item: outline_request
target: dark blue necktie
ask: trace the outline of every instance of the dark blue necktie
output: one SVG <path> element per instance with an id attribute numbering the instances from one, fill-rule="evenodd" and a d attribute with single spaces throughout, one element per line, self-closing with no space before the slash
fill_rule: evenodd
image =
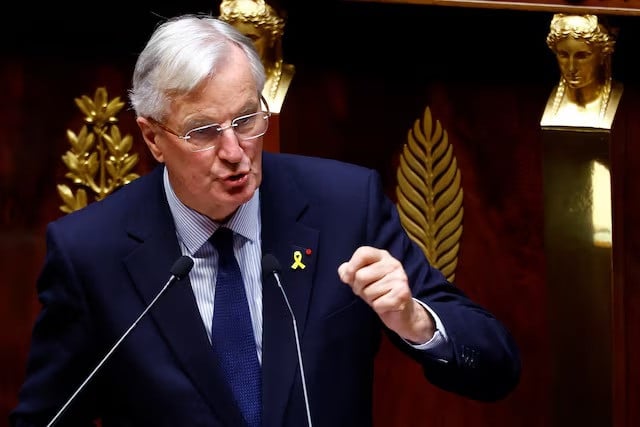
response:
<path id="1" fill-rule="evenodd" d="M 250 313 L 241 272 L 233 251 L 233 232 L 227 228 L 219 228 L 210 239 L 218 254 L 218 266 L 215 293 L 214 312 L 212 326 L 212 346 L 220 361 L 227 380 L 235 398 L 248 425 L 252 427 L 261 427 L 261 370 L 258 360 Z"/>

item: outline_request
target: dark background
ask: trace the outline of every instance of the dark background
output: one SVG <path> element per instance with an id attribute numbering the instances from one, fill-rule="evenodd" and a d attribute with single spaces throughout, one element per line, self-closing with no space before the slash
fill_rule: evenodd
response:
<path id="1" fill-rule="evenodd" d="M 375 393 L 377 426 L 420 426 L 427 417 L 431 426 L 550 426 L 557 417 L 552 364 L 558 358 L 550 338 L 557 324 L 549 324 L 549 301 L 545 271 L 541 130 L 538 124 L 548 97 L 559 76 L 555 60 L 545 43 L 552 12 L 335 1 L 270 3 L 288 11 L 284 42 L 285 59 L 297 68 L 280 117 L 280 150 L 334 158 L 369 166 L 381 172 L 390 196 L 394 198 L 396 159 L 415 120 L 423 118 L 426 107 L 447 132 L 461 171 L 465 213 L 456 284 L 497 315 L 512 331 L 523 353 L 523 378 L 516 392 L 502 402 L 483 405 L 431 388 L 417 368 L 384 343 L 379 359 Z M 110 97 L 126 98 L 134 61 L 155 26 L 164 18 L 181 13 L 217 12 L 217 2 L 188 0 L 173 4 L 118 0 L 107 3 L 88 2 L 80 5 L 24 2 L 14 4 L 0 28 L 0 270 L 0 424 L 14 404 L 23 375 L 30 329 L 38 310 L 34 283 L 44 256 L 44 226 L 61 215 L 56 184 L 67 183 L 61 157 L 68 148 L 66 131 L 79 132 L 83 118 L 72 100 L 105 85 Z M 638 145 L 640 98 L 637 58 L 640 25 L 636 16 L 607 16 L 620 33 L 614 56 L 614 77 L 626 86 L 616 121 L 620 136 L 612 150 L 621 170 L 616 176 L 622 222 L 619 232 L 624 234 L 614 261 L 616 284 L 626 297 L 613 308 L 620 321 L 611 327 L 615 365 L 611 388 L 614 410 L 607 425 L 619 427 L 640 425 L 640 412 L 633 404 L 640 396 L 640 372 L 626 360 L 639 349 L 638 338 L 631 325 L 638 324 L 638 287 L 640 272 L 637 257 L 640 235 L 633 223 L 640 210 L 637 200 L 640 156 Z M 120 113 L 120 131 L 133 135 L 141 158 L 139 173 L 154 165 L 140 138 L 130 109 Z M 599 339 L 579 330 L 584 337 L 598 347 Z M 584 401 L 584 413 L 599 402 Z"/>

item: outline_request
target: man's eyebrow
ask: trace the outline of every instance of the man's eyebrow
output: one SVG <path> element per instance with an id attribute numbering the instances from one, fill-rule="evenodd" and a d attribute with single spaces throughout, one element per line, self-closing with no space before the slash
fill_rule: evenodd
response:
<path id="1" fill-rule="evenodd" d="M 185 127 L 184 131 L 187 131 L 197 127 L 212 124 L 221 124 L 221 120 L 215 119 L 208 115 L 203 113 L 199 113 L 188 118 L 183 125 Z M 251 100 L 246 103 L 240 109 L 236 111 L 230 119 L 232 119 L 248 114 L 255 112 L 260 106 L 260 101 Z"/>
<path id="2" fill-rule="evenodd" d="M 198 127 L 210 124 L 219 124 L 220 122 L 211 118 L 210 116 L 202 115 L 197 115 L 188 118 L 183 124 L 184 132 L 192 129 Z"/>

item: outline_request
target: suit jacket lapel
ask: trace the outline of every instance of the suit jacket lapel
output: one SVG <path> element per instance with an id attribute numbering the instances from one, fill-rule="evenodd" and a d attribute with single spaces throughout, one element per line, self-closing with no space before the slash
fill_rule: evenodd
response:
<path id="1" fill-rule="evenodd" d="M 315 268 L 314 257 L 318 240 L 318 231 L 303 224 L 300 220 L 308 206 L 306 197 L 282 169 L 273 164 L 274 158 L 265 152 L 263 159 L 264 173 L 261 190 L 262 246 L 264 254 L 271 253 L 279 260 L 281 271 L 281 283 L 294 313 L 301 342 L 304 334 L 308 306 L 312 288 L 312 279 Z M 283 418 L 295 379 L 300 382 L 296 345 L 291 315 L 285 302 L 284 297 L 273 276 L 269 275 L 263 279 L 263 343 L 262 360 L 263 382 L 263 419 L 266 425 L 283 425 Z"/>
<path id="2" fill-rule="evenodd" d="M 183 369 L 224 424 L 238 426 L 243 425 L 242 417 L 224 383 L 223 377 L 214 358 L 189 280 L 186 278 L 171 285 L 148 313 L 157 324 L 161 333 L 175 354 Z M 140 241 L 140 246 L 124 260 L 134 283 L 147 305 L 151 303 L 170 276 L 170 268 L 181 255 L 172 218 L 165 199 L 162 181 L 162 170 L 154 172 L 147 194 L 154 194 L 151 198 L 144 200 L 137 212 L 132 215 L 128 230 L 131 237 Z"/>

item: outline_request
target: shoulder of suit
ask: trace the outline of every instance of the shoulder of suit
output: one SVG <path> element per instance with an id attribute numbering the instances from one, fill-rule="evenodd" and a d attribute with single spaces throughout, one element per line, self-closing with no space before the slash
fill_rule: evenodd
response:
<path id="1" fill-rule="evenodd" d="M 314 173 L 325 173 L 329 171 L 333 173 L 361 173 L 368 174 L 372 172 L 371 169 L 363 166 L 335 159 L 286 153 L 265 153 L 264 158 L 264 167 L 268 168 L 272 166 L 279 168 L 286 167 L 290 170 L 298 171 L 305 174 Z"/>

